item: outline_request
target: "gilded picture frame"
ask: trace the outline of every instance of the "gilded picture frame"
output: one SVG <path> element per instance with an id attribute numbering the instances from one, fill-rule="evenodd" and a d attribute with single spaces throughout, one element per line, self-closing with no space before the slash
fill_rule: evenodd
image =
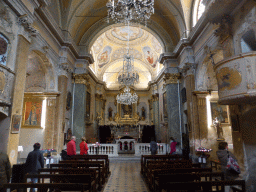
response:
<path id="1" fill-rule="evenodd" d="M 218 117 L 218 121 L 219 120 L 221 124 L 230 124 L 229 113 L 228 105 L 220 105 L 216 102 L 211 102 L 211 110 L 212 122 L 214 121 L 216 117 Z"/>
<path id="2" fill-rule="evenodd" d="M 42 128 L 41 125 L 42 106 L 43 99 L 41 98 L 24 98 L 23 109 L 22 127 L 25 128 Z"/>
<path id="3" fill-rule="evenodd" d="M 13 115 L 11 127 L 11 133 L 14 133 L 15 134 L 20 132 L 21 122 L 21 115 Z"/>

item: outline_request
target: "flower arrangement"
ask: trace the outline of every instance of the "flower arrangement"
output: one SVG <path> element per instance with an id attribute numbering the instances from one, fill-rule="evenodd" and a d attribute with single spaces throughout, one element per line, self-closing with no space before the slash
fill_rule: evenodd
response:
<path id="1" fill-rule="evenodd" d="M 98 143 L 97 141 L 96 143 L 92 145 L 95 147 L 99 147 L 100 145 L 99 141 Z"/>

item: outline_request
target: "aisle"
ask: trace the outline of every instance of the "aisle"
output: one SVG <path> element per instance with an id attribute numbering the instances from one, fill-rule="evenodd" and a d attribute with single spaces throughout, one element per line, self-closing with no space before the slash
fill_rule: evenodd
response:
<path id="1" fill-rule="evenodd" d="M 104 192 L 148 192 L 147 188 L 141 176 L 140 171 L 140 160 L 138 159 L 132 159 L 126 158 L 128 159 L 110 159 L 110 168 L 111 174 L 105 187 Z"/>

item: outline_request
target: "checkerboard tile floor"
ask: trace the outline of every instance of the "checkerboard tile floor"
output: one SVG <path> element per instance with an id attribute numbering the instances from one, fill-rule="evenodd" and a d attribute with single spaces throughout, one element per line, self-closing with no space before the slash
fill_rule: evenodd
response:
<path id="1" fill-rule="evenodd" d="M 110 158 L 110 168 L 111 174 L 109 178 L 107 183 L 105 185 L 103 192 L 148 192 L 148 190 L 146 186 L 140 173 L 140 167 L 141 169 L 140 160 L 111 160 Z"/>

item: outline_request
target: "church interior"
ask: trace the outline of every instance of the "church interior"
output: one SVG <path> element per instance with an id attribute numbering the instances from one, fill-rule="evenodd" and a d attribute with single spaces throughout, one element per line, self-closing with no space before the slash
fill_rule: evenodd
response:
<path id="1" fill-rule="evenodd" d="M 0 150 L 7 153 L 12 165 L 16 164 L 33 150 L 33 144 L 39 142 L 43 150 L 52 149 L 58 158 L 73 134 L 76 138 L 77 152 L 82 137 L 86 137 L 88 145 L 93 148 L 96 142 L 112 150 L 116 156 L 130 154 L 139 155 L 141 149 L 146 150 L 152 138 L 161 145 L 162 154 L 169 153 L 170 136 L 180 143 L 177 152 L 181 153 L 185 147 L 189 148 L 191 159 L 197 159 L 200 150 L 207 150 L 207 162 L 218 160 L 216 153 L 219 143 L 223 141 L 228 142 L 228 148 L 236 157 L 241 168 L 240 178 L 246 181 L 246 191 L 256 191 L 256 60 L 256 0 L 145 0 L 144 3 L 153 2 L 153 10 L 142 13 L 151 16 L 146 19 L 133 18 L 128 22 L 113 19 L 118 9 L 110 9 L 112 2 L 143 2 L 141 0 L 3 0 L 0 3 Z M 131 5 L 129 9 L 136 9 Z"/>

